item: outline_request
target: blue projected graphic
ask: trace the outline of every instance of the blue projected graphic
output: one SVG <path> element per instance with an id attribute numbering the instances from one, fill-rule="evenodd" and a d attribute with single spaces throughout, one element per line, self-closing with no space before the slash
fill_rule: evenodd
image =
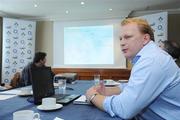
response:
<path id="1" fill-rule="evenodd" d="M 113 25 L 106 25 L 104 26 L 100 26 L 74 27 L 70 27 L 64 28 L 64 64 L 109 64 L 114 64 L 114 59 L 113 36 Z"/>

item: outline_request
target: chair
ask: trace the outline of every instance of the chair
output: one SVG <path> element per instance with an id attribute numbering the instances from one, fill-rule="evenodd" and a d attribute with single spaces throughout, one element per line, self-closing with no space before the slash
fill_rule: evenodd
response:
<path id="1" fill-rule="evenodd" d="M 34 103 L 37 104 L 41 104 L 42 100 L 42 98 L 47 97 L 54 95 L 55 91 L 54 90 L 53 82 L 53 78 L 52 74 L 51 69 L 50 67 L 32 67 L 31 69 L 31 73 L 32 87 L 33 91 Z"/>

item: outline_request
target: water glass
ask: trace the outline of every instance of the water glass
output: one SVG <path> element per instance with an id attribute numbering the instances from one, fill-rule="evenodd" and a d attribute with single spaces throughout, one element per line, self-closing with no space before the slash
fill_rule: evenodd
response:
<path id="1" fill-rule="evenodd" d="M 59 78 L 58 83 L 59 94 L 66 94 L 66 79 L 60 79 Z"/>
<path id="2" fill-rule="evenodd" d="M 94 82 L 95 86 L 96 86 L 100 84 L 100 75 L 99 74 L 95 74 L 94 77 Z"/>

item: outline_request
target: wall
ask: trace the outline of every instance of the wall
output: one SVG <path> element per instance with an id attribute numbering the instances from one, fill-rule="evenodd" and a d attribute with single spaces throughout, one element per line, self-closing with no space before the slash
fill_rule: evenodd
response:
<path id="1" fill-rule="evenodd" d="M 51 21 L 37 21 L 36 34 L 36 42 L 35 51 L 39 51 L 46 52 L 47 54 L 47 65 L 49 66 L 53 66 L 53 22 Z"/>
<path id="2" fill-rule="evenodd" d="M 180 14 L 169 14 L 168 17 L 168 40 L 172 40 L 177 41 L 177 44 L 178 42 L 180 46 Z"/>
<path id="3" fill-rule="evenodd" d="M 1 73 L 2 67 L 2 25 L 3 21 L 2 23 L 2 17 L 0 17 L 0 84 L 1 82 L 1 74 L 2 72 Z"/>

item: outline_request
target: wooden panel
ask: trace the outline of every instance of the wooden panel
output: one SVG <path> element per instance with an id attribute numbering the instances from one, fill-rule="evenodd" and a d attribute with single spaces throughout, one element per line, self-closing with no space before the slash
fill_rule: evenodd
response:
<path id="1" fill-rule="evenodd" d="M 103 79 L 111 79 L 116 80 L 125 79 L 129 79 L 130 74 L 130 70 L 128 69 L 96 69 L 80 68 L 54 68 L 52 69 L 55 74 L 62 73 L 77 73 L 79 81 L 80 80 L 93 80 L 94 73 L 95 74 L 100 74 L 102 80 Z"/>

